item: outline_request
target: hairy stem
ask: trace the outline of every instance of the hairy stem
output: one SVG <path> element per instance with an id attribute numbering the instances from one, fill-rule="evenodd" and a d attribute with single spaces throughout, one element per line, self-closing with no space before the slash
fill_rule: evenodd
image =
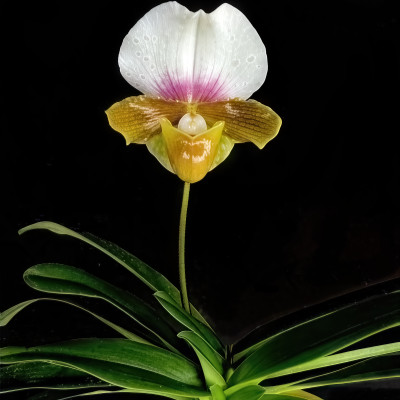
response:
<path id="1" fill-rule="evenodd" d="M 186 311 L 190 313 L 190 307 L 188 297 L 186 284 L 185 261 L 185 243 L 186 225 L 187 213 L 189 197 L 190 187 L 190 183 L 186 182 L 185 181 L 184 185 L 180 218 L 179 231 L 179 277 L 180 281 L 181 293 L 183 305 Z"/>

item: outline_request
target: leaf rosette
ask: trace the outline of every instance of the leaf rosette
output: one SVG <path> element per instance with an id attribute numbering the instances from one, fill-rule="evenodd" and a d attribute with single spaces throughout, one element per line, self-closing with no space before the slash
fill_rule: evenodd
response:
<path id="1" fill-rule="evenodd" d="M 154 295 L 160 307 L 155 308 L 136 296 L 75 267 L 54 263 L 37 264 L 24 273 L 25 282 L 33 289 L 62 297 L 43 297 L 25 301 L 1 313 L 0 326 L 8 325 L 16 315 L 38 302 L 59 302 L 83 311 L 114 330 L 118 338 L 83 338 L 57 343 L 28 347 L 19 346 L 5 347 L 0 350 L 1 363 L 0 374 L 3 394 L 27 390 L 34 390 L 52 394 L 52 398 L 62 399 L 91 395 L 138 393 L 160 395 L 172 399 L 285 400 L 315 400 L 319 398 L 307 390 L 317 387 L 400 377 L 400 341 L 362 348 L 363 339 L 400 325 L 400 291 L 377 295 L 305 321 L 267 336 L 252 343 L 251 335 L 235 344 L 224 347 L 212 328 L 191 304 L 191 314 L 185 310 L 180 300 L 180 291 L 160 273 L 116 245 L 87 233 L 78 233 L 53 222 L 40 222 L 22 229 L 20 233 L 42 229 L 77 239 L 109 256 L 143 282 Z M 116 309 L 116 317 L 121 313 L 132 318 L 132 324 L 128 327 L 110 320 L 87 308 L 80 300 L 86 297 L 108 302 Z"/>

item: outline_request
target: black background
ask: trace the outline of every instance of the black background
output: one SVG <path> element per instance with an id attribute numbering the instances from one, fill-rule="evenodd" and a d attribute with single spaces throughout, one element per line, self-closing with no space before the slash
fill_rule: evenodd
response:
<path id="1" fill-rule="evenodd" d="M 323 301 L 330 307 L 399 285 L 382 283 L 400 277 L 400 190 L 398 102 L 400 78 L 399 14 L 395 12 L 394 2 L 373 0 L 345 1 L 270 1 L 263 3 L 232 1 L 254 25 L 266 45 L 269 62 L 267 81 L 252 97 L 272 107 L 284 120 L 280 134 L 261 152 L 252 144 L 236 145 L 228 159 L 191 188 L 187 236 L 187 274 L 190 299 L 204 313 L 224 340 L 231 343 L 260 324 L 301 309 L 304 316 L 324 308 Z M 177 283 L 177 237 L 182 181 L 159 165 L 143 145 L 125 146 L 124 138 L 109 127 L 104 110 L 121 99 L 139 93 L 121 77 L 116 59 L 123 38 L 136 21 L 158 2 L 114 2 L 106 4 L 57 2 L 4 10 L 2 58 L 1 106 L 2 146 L 2 236 L 1 297 L 2 309 L 36 295 L 23 284 L 22 272 L 35 263 L 50 261 L 70 263 L 136 291 L 136 281 L 119 266 L 79 243 L 43 232 L 29 233 L 20 238 L 16 230 L 35 221 L 50 220 L 109 239 L 136 255 Z M 2 343 L 28 344 L 77 336 L 103 336 L 110 333 L 86 316 L 63 308 L 38 305 L 20 315 L 2 335 Z M 394 399 L 399 393 L 382 384 L 321 392 L 325 399 L 369 398 Z M 193 11 L 201 8 L 210 13 L 219 2 L 181 2 Z M 333 298 L 362 289 L 367 289 L 337 301 Z"/>

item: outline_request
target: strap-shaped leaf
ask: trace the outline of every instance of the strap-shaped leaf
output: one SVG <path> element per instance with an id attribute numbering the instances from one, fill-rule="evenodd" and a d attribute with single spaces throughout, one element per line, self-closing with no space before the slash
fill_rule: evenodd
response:
<path id="1" fill-rule="evenodd" d="M 133 255 L 113 243 L 95 236 L 89 233 L 78 233 L 57 223 L 46 221 L 42 221 L 25 227 L 19 230 L 20 235 L 31 230 L 42 229 L 47 230 L 60 235 L 66 235 L 82 241 L 99 250 L 113 259 L 133 274 L 153 291 L 163 291 L 167 293 L 179 304 L 181 304 L 181 295 L 179 290 L 167 279 L 161 274 Z M 190 304 L 192 315 L 197 319 L 207 325 L 208 324 L 198 311 Z"/>
<path id="2" fill-rule="evenodd" d="M 261 398 L 264 394 L 266 390 L 262 387 L 257 385 L 250 385 L 241 389 L 226 397 L 226 400 L 257 400 Z"/>
<path id="3" fill-rule="evenodd" d="M 278 394 L 266 394 L 261 397 L 260 400 L 323 400 L 319 397 L 318 397 L 306 392 L 303 392 L 303 396 L 298 395 L 303 391 L 298 391 L 294 392 Z"/>
<path id="4" fill-rule="evenodd" d="M 4 326 L 8 324 L 14 316 L 26 308 L 26 307 L 39 301 L 51 301 L 58 302 L 70 305 L 75 307 L 88 313 L 119 333 L 127 339 L 147 344 L 152 345 L 150 342 L 131 332 L 117 325 L 93 312 L 73 302 L 68 301 L 60 299 L 50 298 L 37 298 L 22 302 L 6 310 L 0 314 L 0 326 Z"/>
<path id="5" fill-rule="evenodd" d="M 322 400 L 321 398 L 305 391 L 301 390 L 291 390 L 291 391 L 283 393 L 275 394 L 265 394 L 263 395 L 258 399 L 263 400 Z M 265 393 L 265 389 L 263 387 L 264 391 Z"/>
<path id="6" fill-rule="evenodd" d="M 292 367 L 288 369 L 279 371 L 273 374 L 269 375 L 269 379 L 280 376 L 313 370 L 351 362 L 353 362 L 368 358 L 386 355 L 390 355 L 394 353 L 400 353 L 400 342 L 392 343 L 353 350 L 319 358 L 307 363 Z M 317 370 L 315 374 L 319 374 Z"/>
<path id="7" fill-rule="evenodd" d="M 163 292 L 156 292 L 154 295 L 163 307 L 181 324 L 188 329 L 199 335 L 202 338 L 214 349 L 221 355 L 224 355 L 224 349 L 221 343 L 217 337 L 211 329 L 207 326 L 203 324 L 188 313 L 173 300 L 167 293 Z"/>
<path id="8" fill-rule="evenodd" d="M 77 369 L 83 371 L 111 384 L 128 389 L 161 394 L 165 393 L 187 397 L 200 397 L 207 396 L 208 392 L 204 390 L 197 366 L 185 358 L 163 349 L 123 339 L 79 339 L 65 342 L 28 348 L 20 347 L 9 347 L 0 349 L 1 362 L 6 364 L 30 361 L 42 361 Z"/>
<path id="9" fill-rule="evenodd" d="M 280 394 L 283 395 L 288 396 L 294 400 L 322 400 L 321 398 L 313 394 L 307 392 L 303 390 L 297 389 L 299 390 L 296 390 Z M 266 395 L 266 398 L 263 400 L 268 400 L 268 396 L 270 395 Z"/>
<path id="10" fill-rule="evenodd" d="M 293 386 L 296 388 L 302 389 L 322 386 L 342 384 L 358 382 L 363 381 L 384 379 L 399 378 L 400 376 L 400 354 L 388 356 L 375 357 L 338 370 L 330 373 L 325 374 L 309 379 L 298 382 Z"/>
<path id="11" fill-rule="evenodd" d="M 258 348 L 275 336 L 287 330 L 292 329 L 299 325 L 310 322 L 311 320 L 323 317 L 350 305 L 365 301 L 365 299 L 374 297 L 399 290 L 399 280 L 392 280 L 376 285 L 346 294 L 333 299 L 328 300 L 291 313 L 265 323 L 248 333 L 232 345 L 232 353 L 233 361 L 236 366 Z"/>
<path id="12" fill-rule="evenodd" d="M 364 338 L 386 329 L 396 326 L 400 324 L 400 291 L 380 296 L 372 297 L 367 300 L 341 309 L 337 311 L 304 323 L 281 333 L 273 337 L 259 348 L 240 364 L 233 374 L 228 382 L 229 386 L 247 383 L 258 383 L 279 371 L 311 361 L 338 351 Z"/>
<path id="13" fill-rule="evenodd" d="M 88 390 L 73 390 L 75 391 L 67 390 L 44 390 L 29 397 L 27 400 L 68 400 L 72 399 L 85 397 L 90 396 L 100 396 L 108 394 L 114 395 L 117 398 L 118 394 L 129 393 L 128 389 L 116 390 L 96 390 L 90 389 Z M 127 396 L 122 396 L 121 396 L 123 400 Z"/>
<path id="14" fill-rule="evenodd" d="M 224 362 L 223 358 L 206 342 L 197 334 L 191 331 L 183 331 L 178 334 L 178 337 L 183 339 L 192 347 L 199 359 L 205 378 L 208 387 L 209 387 L 215 384 L 223 388 L 227 385 L 224 378 L 223 379 L 224 370 L 223 366 Z"/>
<path id="15" fill-rule="evenodd" d="M 151 391 L 140 391 L 124 389 L 96 390 L 83 390 L 85 391 L 77 390 L 72 391 L 75 394 L 71 394 L 71 390 L 58 390 L 44 390 L 41 392 L 29 397 L 27 400 L 68 400 L 76 398 L 99 395 L 100 396 L 109 394 L 112 395 L 111 399 L 118 398 L 118 395 L 121 394 L 121 399 L 126 399 L 128 394 L 160 394 L 158 393 L 154 393 Z M 172 395 L 167 393 L 163 393 L 162 397 L 170 398 L 176 400 L 192 400 L 191 398 Z"/>
<path id="16" fill-rule="evenodd" d="M 37 388 L 60 389 L 78 389 L 102 387 L 110 387 L 109 383 L 100 380 L 79 370 L 43 362 L 24 362 L 8 365 L 0 368 L 0 392 L 5 393 Z"/>
<path id="17" fill-rule="evenodd" d="M 37 290 L 49 293 L 76 295 L 99 298 L 104 300 L 112 304 L 122 310 L 140 324 L 145 329 L 143 333 L 148 332 L 146 337 L 175 351 L 174 344 L 178 345 L 177 339 L 175 334 L 172 330 L 157 314 L 155 310 L 132 294 L 118 288 L 103 280 L 92 275 L 85 271 L 68 265 L 49 263 L 35 265 L 28 269 L 24 274 L 24 279 L 28 285 Z"/>
<path id="18" fill-rule="evenodd" d="M 211 395 L 212 395 L 210 399 L 211 400 L 226 400 L 226 398 L 222 388 L 217 384 L 215 384 L 210 387 Z"/>

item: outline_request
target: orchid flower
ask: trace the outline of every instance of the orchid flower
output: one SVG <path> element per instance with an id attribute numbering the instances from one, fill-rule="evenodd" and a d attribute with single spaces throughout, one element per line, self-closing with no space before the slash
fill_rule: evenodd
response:
<path id="1" fill-rule="evenodd" d="M 133 143 L 144 144 L 163 166 L 187 183 L 198 182 L 212 169 L 226 159 L 235 143 L 251 142 L 261 149 L 278 134 L 281 124 L 281 118 L 268 107 L 254 100 L 247 100 L 265 81 L 268 67 L 265 47 L 256 30 L 241 12 L 229 4 L 223 4 L 208 15 L 202 10 L 194 13 L 176 2 L 168 2 L 155 7 L 136 23 L 123 40 L 118 59 L 122 76 L 144 95 L 129 97 L 113 105 L 106 111 L 111 127 L 124 135 L 127 144 Z"/>

